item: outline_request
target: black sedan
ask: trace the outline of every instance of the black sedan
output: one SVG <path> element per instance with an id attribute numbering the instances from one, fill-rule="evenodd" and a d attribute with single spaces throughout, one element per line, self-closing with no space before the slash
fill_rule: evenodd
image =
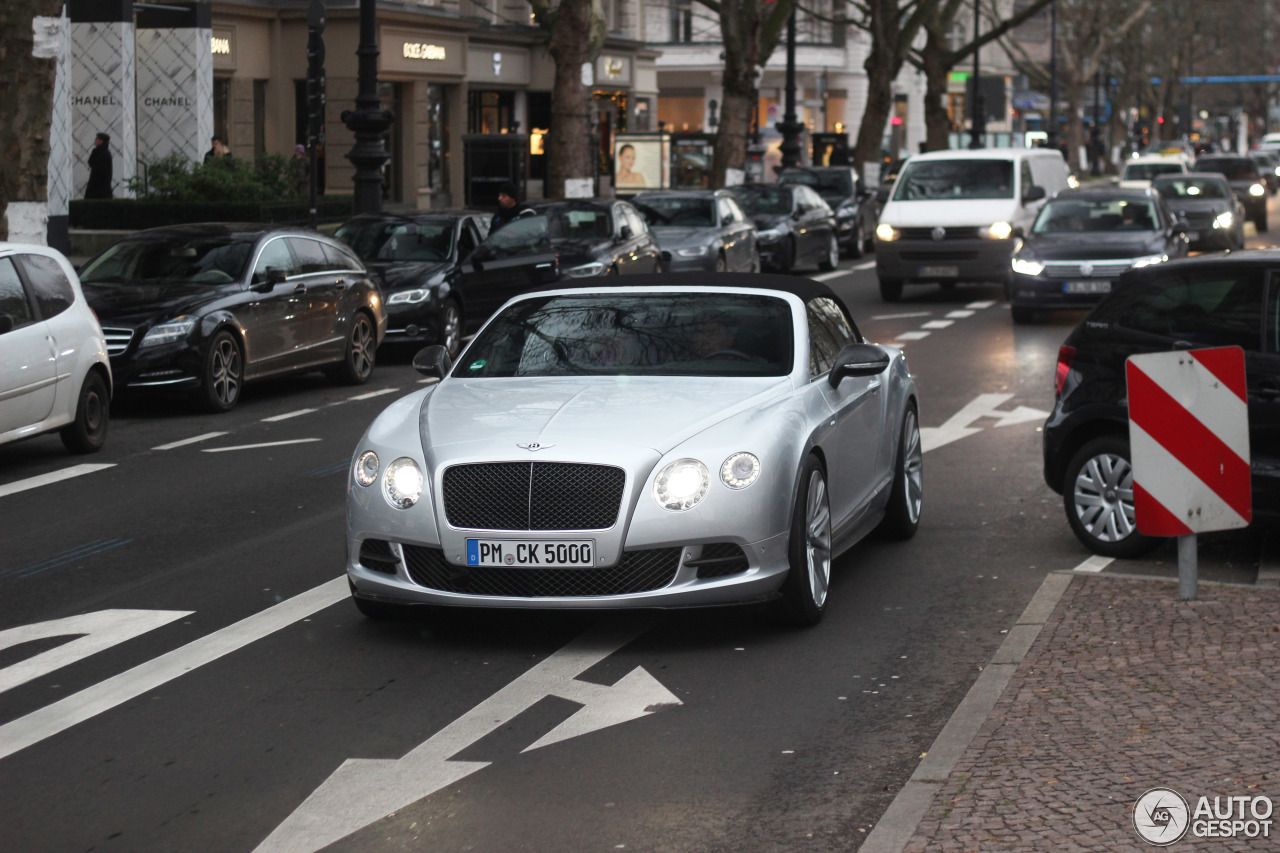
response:
<path id="1" fill-rule="evenodd" d="M 1198 158 L 1195 165 L 1195 172 L 1217 172 L 1223 174 L 1244 206 L 1248 218 L 1255 223 L 1258 232 L 1267 231 L 1267 207 L 1266 202 L 1267 188 L 1257 163 L 1247 156 L 1217 155 Z"/>
<path id="2" fill-rule="evenodd" d="M 1160 194 L 1177 217 L 1186 220 L 1189 230 L 1187 236 L 1191 250 L 1228 250 L 1244 248 L 1244 207 L 1235 196 L 1222 174 L 1205 172 L 1163 175 L 1154 179 L 1150 187 Z"/>
<path id="3" fill-rule="evenodd" d="M 865 252 L 873 250 L 879 207 L 874 193 L 865 187 L 856 170 L 847 166 L 820 166 L 816 167 L 795 167 L 784 169 L 779 173 L 778 184 L 802 184 L 815 190 L 833 210 L 837 220 L 839 244 L 843 253 L 852 258 L 860 258 Z"/>
<path id="4" fill-rule="evenodd" d="M 86 299 L 99 318 L 107 342 L 116 389 L 189 392 L 203 409 L 223 413 L 238 404 L 244 381 L 300 370 L 323 369 L 335 381 L 357 385 L 368 381 L 387 325 L 377 284 L 348 247 L 317 232 L 252 225 L 196 224 L 139 231 L 106 249 L 87 263 L 80 274 Z"/>
<path id="5" fill-rule="evenodd" d="M 425 211 L 407 215 L 362 215 L 345 222 L 334 235 L 352 248 L 368 268 L 380 275 L 388 320 L 386 344 L 410 343 L 420 346 L 440 343 L 455 358 L 460 351 L 463 337 L 462 295 L 458 292 L 462 259 L 471 253 L 488 233 L 489 214 L 470 211 Z"/>
<path id="6" fill-rule="evenodd" d="M 1239 345 L 1244 351 L 1252 481 L 1252 509 L 1255 524 L 1273 524 L 1280 513 L 1280 359 L 1277 355 L 1276 324 L 1279 301 L 1273 283 L 1280 278 L 1280 250 L 1255 250 L 1201 256 L 1131 271 L 1120 278 L 1120 286 L 1077 326 L 1060 348 L 1055 381 L 1055 406 L 1043 429 L 1044 477 L 1050 488 L 1063 496 L 1068 521 L 1079 540 L 1096 553 L 1119 557 L 1136 556 L 1159 542 L 1138 533 L 1134 525 L 1134 494 L 1129 441 L 1125 362 L 1133 354 Z"/>
<path id="7" fill-rule="evenodd" d="M 767 269 L 785 272 L 804 265 L 815 264 L 820 270 L 834 270 L 839 260 L 839 248 L 835 216 L 829 205 L 810 187 L 802 185 L 748 184 L 729 188 L 746 212 L 755 222 L 762 265 Z"/>
<path id="8" fill-rule="evenodd" d="M 630 203 L 613 200 L 585 199 L 534 203 L 516 219 L 491 234 L 462 263 L 460 295 L 463 304 L 464 330 L 472 333 L 508 299 L 533 288 L 565 278 L 576 279 L 597 276 L 660 272 L 661 252 L 643 217 Z"/>
<path id="9" fill-rule="evenodd" d="M 645 219 L 662 252 L 664 270 L 670 272 L 707 271 L 724 272 L 759 272 L 760 261 L 756 246 L 756 228 L 730 192 L 723 190 L 697 190 L 691 191 L 647 192 L 633 197 L 631 201 Z"/>
<path id="10" fill-rule="evenodd" d="M 1031 228 L 1013 254 L 1007 287 L 1014 323 L 1030 322 L 1037 309 L 1088 308 L 1110 292 L 1117 277 L 1130 268 L 1147 266 L 1187 255 L 1186 222 L 1173 217 L 1160 195 L 1150 189 L 1082 189 L 1059 192 L 1042 207 Z"/>

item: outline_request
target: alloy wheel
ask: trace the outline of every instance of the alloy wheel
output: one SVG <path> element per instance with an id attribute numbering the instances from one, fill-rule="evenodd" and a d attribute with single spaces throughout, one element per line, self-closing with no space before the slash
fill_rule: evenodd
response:
<path id="1" fill-rule="evenodd" d="M 805 555 L 810 589 L 814 602 L 820 609 L 825 603 L 829 587 L 831 567 L 831 520 L 829 503 L 824 479 L 820 471 L 814 470 L 810 474 L 805 514 Z"/>
<path id="2" fill-rule="evenodd" d="M 215 343 L 210 362 L 210 385 L 217 400 L 223 407 L 229 407 L 237 401 L 240 391 L 241 373 L 239 348 L 229 336 L 224 336 Z"/>
<path id="3" fill-rule="evenodd" d="M 1134 515 L 1134 498 L 1132 469 L 1127 459 L 1113 453 L 1101 453 L 1088 460 L 1077 475 L 1073 488 L 1073 503 L 1082 527 L 1092 536 L 1103 542 L 1118 542 L 1132 535 L 1136 530 Z"/>

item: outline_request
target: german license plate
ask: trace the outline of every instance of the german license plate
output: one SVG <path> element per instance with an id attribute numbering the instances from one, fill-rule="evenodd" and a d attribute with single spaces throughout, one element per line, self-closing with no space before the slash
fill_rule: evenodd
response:
<path id="1" fill-rule="evenodd" d="M 467 566 L 494 566 L 555 568 L 594 567 L 594 540 L 511 540 L 467 539 Z"/>
<path id="2" fill-rule="evenodd" d="M 959 270 L 958 266 L 923 266 L 919 268 L 918 276 L 924 278 L 956 278 L 959 274 Z"/>
<path id="3" fill-rule="evenodd" d="M 1111 288 L 1111 282 L 1107 280 L 1083 280 L 1081 281 L 1068 281 L 1064 283 L 1063 288 L 1064 293 L 1071 294 L 1105 294 L 1110 292 Z"/>

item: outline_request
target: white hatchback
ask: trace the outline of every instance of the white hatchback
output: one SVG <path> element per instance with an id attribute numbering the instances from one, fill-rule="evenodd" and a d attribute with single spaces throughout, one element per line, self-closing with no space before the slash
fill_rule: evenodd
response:
<path id="1" fill-rule="evenodd" d="M 107 348 L 99 322 L 85 301 L 76 272 L 60 252 L 43 246 L 0 242 L 0 444 L 59 429 L 63 444 L 75 454 L 98 451 L 105 441 L 108 429 L 112 378 Z"/>

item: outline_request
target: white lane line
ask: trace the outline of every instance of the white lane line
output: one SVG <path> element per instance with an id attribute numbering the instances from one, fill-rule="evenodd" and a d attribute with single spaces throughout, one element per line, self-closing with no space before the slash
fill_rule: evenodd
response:
<path id="1" fill-rule="evenodd" d="M 143 694 L 193 670 L 268 636 L 346 598 L 349 594 L 347 579 L 344 575 L 127 671 L 6 724 L 0 727 L 0 760 Z"/>
<path id="2" fill-rule="evenodd" d="M 229 434 L 226 432 L 210 432 L 159 446 L 153 447 L 152 450 L 162 451 L 169 450 L 196 443 L 223 436 Z"/>
<path id="3" fill-rule="evenodd" d="M 943 329 L 948 327 L 954 323 L 954 320 L 934 320 L 922 324 L 922 328 L 927 329 Z"/>
<path id="4" fill-rule="evenodd" d="M 976 312 L 972 310 L 956 310 L 948 312 L 945 316 L 946 318 L 957 319 L 961 319 L 971 317 Z"/>
<path id="5" fill-rule="evenodd" d="M 854 265 L 851 269 L 854 270 L 865 270 L 874 268 L 877 263 L 873 260 Z"/>
<path id="6" fill-rule="evenodd" d="M 397 393 L 402 389 L 395 387 L 376 390 L 348 398 L 353 401 L 359 401 L 369 399 L 388 394 Z"/>
<path id="7" fill-rule="evenodd" d="M 811 279 L 817 281 L 824 281 L 836 278 L 847 274 L 850 270 L 842 269 L 837 269 L 835 270 L 810 276 Z"/>
<path id="8" fill-rule="evenodd" d="M 261 419 L 261 422 L 271 423 L 278 422 L 304 415 L 316 412 L 316 408 L 307 408 L 275 416 Z"/>
<path id="9" fill-rule="evenodd" d="M 872 320 L 878 321 L 883 320 L 906 319 L 932 316 L 932 312 L 925 311 L 923 312 L 916 312 L 873 316 Z"/>
<path id="10" fill-rule="evenodd" d="M 1114 558 L 1095 555 L 1086 560 L 1072 570 L 1075 572 L 1084 572 L 1095 573 L 1100 572 L 1113 562 Z"/>
<path id="11" fill-rule="evenodd" d="M 966 305 L 965 309 L 973 309 L 977 310 L 991 307 L 996 304 L 994 301 L 976 301 Z"/>
<path id="12" fill-rule="evenodd" d="M 428 377 L 424 379 L 420 380 L 419 379 L 417 384 L 430 384 L 438 382 L 440 380 L 436 377 Z"/>
<path id="13" fill-rule="evenodd" d="M 907 341 L 920 340 L 929 336 L 931 333 L 927 331 L 910 331 L 899 334 L 895 340 L 903 340 Z"/>
<path id="14" fill-rule="evenodd" d="M 0 486 L 0 497 L 47 485 L 102 470 L 116 466 L 113 462 L 109 464 L 82 464 Z"/>
<path id="15" fill-rule="evenodd" d="M 305 438 L 303 439 L 285 440 L 281 441 L 235 446 L 215 448 L 206 448 L 201 452 L 210 453 L 216 453 L 232 451 L 256 449 L 321 441 L 321 438 Z"/>

